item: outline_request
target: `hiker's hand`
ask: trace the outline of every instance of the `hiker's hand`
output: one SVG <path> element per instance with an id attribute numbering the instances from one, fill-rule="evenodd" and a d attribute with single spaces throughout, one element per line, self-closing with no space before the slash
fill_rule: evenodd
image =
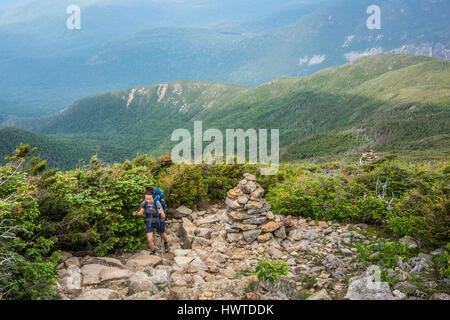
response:
<path id="1" fill-rule="evenodd" d="M 166 217 L 165 213 L 161 213 L 161 218 L 163 219 L 167 218 Z"/>
<path id="2" fill-rule="evenodd" d="M 139 213 L 135 211 L 134 213 L 133 211 L 133 216 L 139 215 L 137 214 Z"/>

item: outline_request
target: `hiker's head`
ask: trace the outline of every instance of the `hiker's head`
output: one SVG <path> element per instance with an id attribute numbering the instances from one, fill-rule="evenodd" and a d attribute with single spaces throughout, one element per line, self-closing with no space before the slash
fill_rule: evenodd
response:
<path id="1" fill-rule="evenodd" d="M 154 194 L 151 192 L 146 192 L 145 195 L 145 199 L 149 204 L 153 204 L 154 198 Z"/>
<path id="2" fill-rule="evenodd" d="M 147 186 L 146 188 L 146 192 L 150 192 L 150 193 L 154 194 L 154 188 L 150 186 Z"/>

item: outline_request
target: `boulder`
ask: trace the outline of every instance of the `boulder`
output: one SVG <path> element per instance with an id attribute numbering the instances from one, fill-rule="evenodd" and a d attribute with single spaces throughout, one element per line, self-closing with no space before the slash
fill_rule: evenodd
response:
<path id="1" fill-rule="evenodd" d="M 193 211 L 190 209 L 184 206 L 179 206 L 175 211 L 176 218 L 177 217 L 187 217 L 191 215 Z"/>
<path id="2" fill-rule="evenodd" d="M 162 261 L 161 257 L 153 255 L 149 256 L 143 256 L 128 260 L 126 264 L 128 267 L 134 271 L 141 271 L 147 268 L 152 267 L 159 265 Z"/>
<path id="3" fill-rule="evenodd" d="M 195 236 L 207 239 L 211 239 L 211 229 L 207 228 L 197 228 L 194 230 L 194 234 Z"/>
<path id="4" fill-rule="evenodd" d="M 373 277 L 364 275 L 363 277 L 356 278 L 351 281 L 347 292 L 346 297 L 351 300 L 399 300 L 391 292 L 388 282 L 374 282 Z"/>
<path id="5" fill-rule="evenodd" d="M 81 271 L 79 267 L 74 265 L 67 269 L 62 280 L 61 279 L 60 283 L 64 291 L 73 294 L 79 294 L 81 291 L 82 278 L 81 277 Z"/>
<path id="6" fill-rule="evenodd" d="M 430 300 L 450 300 L 450 295 L 445 293 L 434 293 L 430 298 Z"/>
<path id="7" fill-rule="evenodd" d="M 159 291 L 155 284 L 152 282 L 149 275 L 143 272 L 136 272 L 130 279 L 128 290 L 128 295 L 133 295 L 140 292 L 148 292 L 152 295 L 157 294 Z"/>
<path id="8" fill-rule="evenodd" d="M 315 293 L 307 298 L 306 300 L 332 300 L 329 296 L 326 290 L 324 289 L 323 289 L 318 292 Z"/>
<path id="9" fill-rule="evenodd" d="M 90 264 L 83 266 L 81 269 L 81 273 L 83 276 L 82 286 L 89 285 L 93 285 L 98 284 L 101 282 L 100 277 L 100 273 L 102 270 L 109 269 L 109 267 L 103 265 L 97 264 Z"/>
<path id="10" fill-rule="evenodd" d="M 120 299 L 120 297 L 119 293 L 111 289 L 101 288 L 99 289 L 86 289 L 74 300 L 115 300 Z"/>
<path id="11" fill-rule="evenodd" d="M 196 256 L 189 264 L 188 267 L 188 272 L 191 273 L 195 273 L 201 271 L 207 271 L 208 269 L 208 268 L 205 264 L 200 257 Z"/>
<path id="12" fill-rule="evenodd" d="M 176 256 L 174 260 L 175 260 L 175 263 L 184 268 L 187 268 L 190 262 L 192 262 L 193 259 L 194 261 L 194 257 L 186 256 Z"/>
<path id="13" fill-rule="evenodd" d="M 176 272 L 171 275 L 171 282 L 173 286 L 176 286 L 183 287 L 187 286 L 187 282 L 184 275 L 180 273 Z"/>
<path id="14" fill-rule="evenodd" d="M 171 282 L 169 273 L 165 270 L 151 269 L 150 272 L 150 280 L 159 290 L 163 290 L 171 287 Z"/>
<path id="15" fill-rule="evenodd" d="M 101 282 L 105 281 L 127 279 L 133 275 L 133 272 L 129 270 L 125 269 L 115 268 L 109 268 L 105 269 L 102 269 L 99 274 L 99 278 Z"/>
<path id="16" fill-rule="evenodd" d="M 81 266 L 80 261 L 81 260 L 77 257 L 71 257 L 67 259 L 64 262 L 66 267 L 68 268 L 72 266 L 76 266 L 79 267 Z"/>

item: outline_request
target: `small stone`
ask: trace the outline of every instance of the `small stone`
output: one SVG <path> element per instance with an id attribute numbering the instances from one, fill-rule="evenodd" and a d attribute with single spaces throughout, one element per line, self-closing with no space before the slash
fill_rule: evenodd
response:
<path id="1" fill-rule="evenodd" d="M 81 267 L 80 266 L 80 259 L 77 257 L 71 257 L 67 259 L 64 262 L 67 268 L 73 266 Z"/>
<path id="2" fill-rule="evenodd" d="M 241 208 L 242 206 L 238 201 L 234 200 L 231 199 L 227 197 L 225 201 L 225 203 L 229 209 L 230 208 L 231 210 L 235 210 Z"/>
<path id="3" fill-rule="evenodd" d="M 115 291 L 111 289 L 101 288 L 99 289 L 87 289 L 82 292 L 80 296 L 79 296 L 74 300 L 115 300 L 120 298 L 120 295 Z"/>
<path id="4" fill-rule="evenodd" d="M 176 214 L 181 217 L 186 217 L 191 215 L 193 211 L 190 209 L 184 206 L 179 206 L 175 211 Z"/>
<path id="5" fill-rule="evenodd" d="M 329 296 L 326 290 L 324 289 L 323 289 L 318 292 L 315 293 L 307 298 L 306 300 L 332 300 Z"/>
<path id="6" fill-rule="evenodd" d="M 282 227 L 284 223 L 280 222 L 271 221 L 265 224 L 266 225 L 261 226 L 262 231 L 265 232 L 272 232 Z"/>
<path id="7" fill-rule="evenodd" d="M 247 210 L 256 209 L 261 209 L 263 205 L 260 201 L 251 200 L 247 202 L 247 204 L 243 207 Z"/>
<path id="8" fill-rule="evenodd" d="M 245 180 L 250 181 L 256 181 L 256 177 L 253 175 L 249 173 L 246 173 L 243 175 Z"/>
<path id="9" fill-rule="evenodd" d="M 400 291 L 399 290 L 395 290 L 391 293 L 395 296 L 401 300 L 403 300 L 407 299 L 407 296 Z"/>
<path id="10" fill-rule="evenodd" d="M 243 223 L 246 224 L 260 225 L 268 221 L 267 217 L 263 216 L 259 216 L 261 217 L 253 217 L 249 219 L 244 220 Z"/>
<path id="11" fill-rule="evenodd" d="M 228 233 L 227 236 L 227 240 L 230 242 L 237 242 L 244 238 L 243 237 L 242 233 Z"/>
<path id="12" fill-rule="evenodd" d="M 257 226 L 255 225 L 250 224 L 246 224 L 235 222 L 232 226 L 233 229 L 238 229 L 244 231 L 252 230 L 257 228 Z"/>
<path id="13" fill-rule="evenodd" d="M 282 227 L 275 231 L 274 230 L 274 234 L 277 238 L 284 239 L 286 238 L 286 233 L 285 228 L 283 225 Z"/>
<path id="14" fill-rule="evenodd" d="M 272 237 L 272 233 L 265 233 L 263 234 L 258 236 L 257 239 L 258 242 L 265 242 L 269 241 Z"/>
<path id="15" fill-rule="evenodd" d="M 254 229 L 256 230 L 251 230 L 243 232 L 244 239 L 249 243 L 251 243 L 256 240 L 261 233 L 261 230 L 259 229 Z"/>
<path id="16" fill-rule="evenodd" d="M 239 198 L 239 197 L 244 195 L 242 191 L 238 188 L 237 187 L 232 189 L 227 192 L 227 197 L 233 200 L 235 200 Z"/>
<path id="17" fill-rule="evenodd" d="M 248 197 L 244 196 L 240 196 L 237 200 L 238 203 L 242 205 L 248 204 L 246 203 L 249 201 Z"/>

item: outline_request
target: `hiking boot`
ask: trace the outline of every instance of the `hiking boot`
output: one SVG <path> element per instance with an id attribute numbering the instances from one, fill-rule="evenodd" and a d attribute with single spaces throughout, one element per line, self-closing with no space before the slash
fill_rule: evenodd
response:
<path id="1" fill-rule="evenodd" d="M 154 251 L 151 251 L 151 255 L 156 255 L 156 250 L 152 250 Z"/>
<path id="2" fill-rule="evenodd" d="M 165 242 L 164 245 L 164 249 L 166 253 L 170 251 L 170 248 L 168 242 Z"/>

